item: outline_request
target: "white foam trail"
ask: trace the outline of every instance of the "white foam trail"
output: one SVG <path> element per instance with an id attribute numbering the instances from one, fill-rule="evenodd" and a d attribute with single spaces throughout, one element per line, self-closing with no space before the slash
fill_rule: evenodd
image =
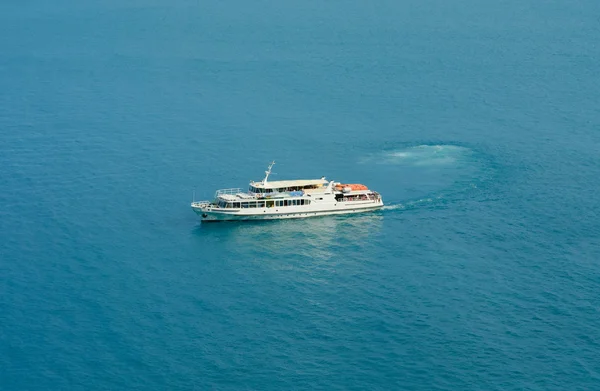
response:
<path id="1" fill-rule="evenodd" d="M 394 204 L 390 205 L 384 205 L 382 208 L 382 210 L 390 210 L 405 209 L 405 206 L 401 204 Z"/>
<path id="2" fill-rule="evenodd" d="M 425 166 L 448 165 L 455 164 L 466 156 L 472 152 L 469 148 L 452 145 L 419 145 L 376 155 L 362 161 L 373 161 L 384 164 L 394 164 L 418 166 Z"/>
<path id="3" fill-rule="evenodd" d="M 424 204 L 433 202 L 442 198 L 442 196 L 438 196 L 434 198 L 425 198 L 409 201 L 403 204 L 399 203 L 395 203 L 386 205 L 381 208 L 385 211 L 396 210 L 409 210 L 417 207 Z"/>

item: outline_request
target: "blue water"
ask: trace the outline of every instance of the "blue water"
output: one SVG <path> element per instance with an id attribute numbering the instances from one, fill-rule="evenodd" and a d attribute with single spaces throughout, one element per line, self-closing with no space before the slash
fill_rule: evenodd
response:
<path id="1" fill-rule="evenodd" d="M 600 390 L 600 3 L 596 0 L 504 0 L 495 2 L 430 0 L 320 1 L 200 1 L 184 0 L 78 1 L 6 0 L 0 3 L 0 390 L 285 390 L 289 389 L 358 390 Z M 210 197 L 216 188 L 246 186 L 250 179 L 261 179 L 269 161 L 275 160 L 273 179 L 321 177 L 368 185 L 382 194 L 387 206 L 380 213 L 259 223 L 201 224 L 188 206 L 194 190 L 197 198 Z"/>

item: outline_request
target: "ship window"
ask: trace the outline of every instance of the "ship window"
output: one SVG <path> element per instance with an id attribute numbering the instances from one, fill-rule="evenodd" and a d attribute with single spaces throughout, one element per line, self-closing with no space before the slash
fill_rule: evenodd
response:
<path id="1" fill-rule="evenodd" d="M 263 208 L 265 207 L 265 203 L 264 201 L 260 201 L 257 203 L 257 207 L 259 208 Z"/>
<path id="2" fill-rule="evenodd" d="M 305 200 L 305 205 L 308 205 L 312 202 L 310 200 Z"/>
<path id="3" fill-rule="evenodd" d="M 267 201 L 266 203 L 266 207 L 268 207 L 269 208 L 274 206 L 274 201 Z"/>
<path id="4" fill-rule="evenodd" d="M 234 208 L 240 208 L 240 202 L 235 202 L 234 204 Z"/>
<path id="5" fill-rule="evenodd" d="M 256 208 L 256 202 L 249 202 L 249 208 Z"/>
<path id="6" fill-rule="evenodd" d="M 301 201 L 300 199 L 300 204 L 303 205 L 304 205 L 304 199 L 302 199 Z"/>
<path id="7" fill-rule="evenodd" d="M 248 208 L 248 202 L 242 202 L 241 205 L 242 208 Z"/>
<path id="8" fill-rule="evenodd" d="M 288 206 L 289 205 L 289 201 L 287 200 L 282 201 L 284 202 L 284 206 Z"/>

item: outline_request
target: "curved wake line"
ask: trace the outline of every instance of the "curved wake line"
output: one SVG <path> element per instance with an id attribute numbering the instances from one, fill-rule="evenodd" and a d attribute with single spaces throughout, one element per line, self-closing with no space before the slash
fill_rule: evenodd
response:
<path id="1" fill-rule="evenodd" d="M 440 205 L 447 205 L 455 200 L 473 196 L 472 191 L 479 191 L 481 184 L 489 179 L 489 165 L 485 156 L 467 146 L 448 144 L 422 144 L 409 146 L 405 145 L 373 153 L 360 160 L 361 163 L 376 164 L 377 178 L 384 178 L 388 187 L 384 190 L 390 190 L 390 194 L 397 194 L 393 189 L 402 185 L 407 188 L 408 198 L 397 198 L 386 203 L 384 196 L 385 205 L 382 209 L 382 213 L 393 211 L 397 212 L 431 208 Z M 397 187 L 388 182 L 390 178 L 402 178 Z"/>

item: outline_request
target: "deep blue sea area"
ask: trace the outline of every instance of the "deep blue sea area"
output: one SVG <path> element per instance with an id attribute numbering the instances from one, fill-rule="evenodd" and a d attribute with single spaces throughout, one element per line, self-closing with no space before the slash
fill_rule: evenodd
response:
<path id="1" fill-rule="evenodd" d="M 3 0 L 0 4 L 0 390 L 540 390 L 600 390 L 600 0 L 375 0 L 369 1 L 295 0 Z M 276 160 L 272 179 L 320 178 L 367 185 L 382 194 L 387 207 L 375 213 L 283 221 L 202 224 L 189 207 L 194 190 L 197 198 L 210 198 L 217 188 L 246 187 L 250 180 L 260 180 L 270 160 Z"/>

